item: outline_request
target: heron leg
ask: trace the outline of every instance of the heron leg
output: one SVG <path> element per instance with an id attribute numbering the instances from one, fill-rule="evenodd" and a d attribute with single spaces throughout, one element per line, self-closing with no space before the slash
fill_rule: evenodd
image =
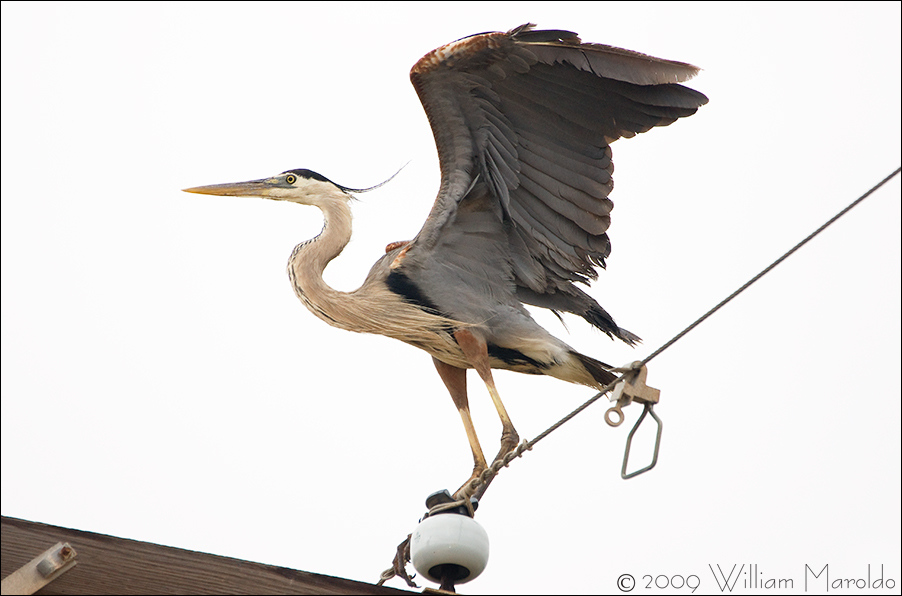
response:
<path id="1" fill-rule="evenodd" d="M 433 357 L 433 362 L 438 373 L 449 392 L 455 405 L 459 412 L 464 425 L 473 455 L 474 461 L 474 467 L 472 475 L 463 486 L 464 486 L 483 473 L 487 466 L 486 460 L 477 437 L 469 409 L 466 382 L 466 370 L 445 363 Z"/>
<path id="2" fill-rule="evenodd" d="M 467 359 L 481 377 L 486 386 L 500 418 L 502 423 L 502 433 L 500 450 L 494 461 L 499 460 L 516 447 L 519 441 L 519 436 L 512 423 L 501 400 L 494 383 L 489 362 L 487 343 L 482 339 L 475 336 L 471 331 L 464 329 L 456 331 L 454 335 L 457 342 Z"/>

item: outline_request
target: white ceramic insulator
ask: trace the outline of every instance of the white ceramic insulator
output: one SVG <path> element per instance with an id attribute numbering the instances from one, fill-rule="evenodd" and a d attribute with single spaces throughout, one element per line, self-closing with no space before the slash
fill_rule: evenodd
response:
<path id="1" fill-rule="evenodd" d="M 433 576 L 430 571 L 438 565 L 455 564 L 469 570 L 469 575 L 454 582 L 460 584 L 468 582 L 480 575 L 487 565 L 489 554 L 489 542 L 487 533 L 477 522 L 468 516 L 456 514 L 439 514 L 427 518 L 418 524 L 411 537 L 411 560 L 418 573 L 437 583 L 441 583 L 441 578 Z"/>

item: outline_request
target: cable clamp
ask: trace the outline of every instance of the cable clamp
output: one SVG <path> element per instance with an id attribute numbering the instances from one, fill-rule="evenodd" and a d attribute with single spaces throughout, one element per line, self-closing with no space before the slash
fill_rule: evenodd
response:
<path id="1" fill-rule="evenodd" d="M 625 419 L 622 409 L 635 401 L 644 405 L 644 410 L 627 437 L 621 473 L 622 479 L 629 479 L 648 471 L 656 465 L 660 446 L 663 424 L 660 418 L 654 413 L 654 405 L 660 401 L 660 390 L 650 387 L 646 385 L 647 367 L 638 360 L 624 367 L 612 369 L 612 372 L 621 373 L 622 377 L 615 386 L 609 399 L 617 404 L 605 411 L 605 421 L 609 426 L 618 427 Z M 633 437 L 647 414 L 651 415 L 657 426 L 656 437 L 652 461 L 648 466 L 627 474 L 626 471 Z M 616 420 L 612 419 L 613 413 L 617 416 Z"/>

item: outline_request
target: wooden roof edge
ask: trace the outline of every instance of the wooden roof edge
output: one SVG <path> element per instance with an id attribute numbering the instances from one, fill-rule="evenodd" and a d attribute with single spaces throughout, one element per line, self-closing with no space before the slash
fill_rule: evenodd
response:
<path id="1" fill-rule="evenodd" d="M 57 543 L 68 543 L 75 552 L 75 567 L 61 574 L 37 593 L 42 594 L 339 594 L 410 594 L 414 592 L 282 567 L 62 527 L 3 516 L 0 522 L 0 577 L 5 578 Z"/>

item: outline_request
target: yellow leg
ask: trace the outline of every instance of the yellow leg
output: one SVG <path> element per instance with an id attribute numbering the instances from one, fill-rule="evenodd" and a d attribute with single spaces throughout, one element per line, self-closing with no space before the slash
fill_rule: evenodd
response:
<path id="1" fill-rule="evenodd" d="M 485 384 L 488 390 L 502 423 L 501 447 L 495 461 L 503 457 L 517 446 L 519 437 L 501 400 L 494 383 L 489 362 L 486 342 L 476 336 L 468 330 L 459 330 L 454 334 L 458 344 L 461 348 L 470 363 L 476 370 Z"/>
<path id="2" fill-rule="evenodd" d="M 469 410 L 466 383 L 466 370 L 449 365 L 433 358 L 433 362 L 438 372 L 450 394 L 463 422 L 474 460 L 474 468 L 470 478 L 462 485 L 461 489 L 474 479 L 482 474 L 487 467 L 487 463 L 477 437 Z M 455 494 L 459 493 L 460 489 Z"/>

